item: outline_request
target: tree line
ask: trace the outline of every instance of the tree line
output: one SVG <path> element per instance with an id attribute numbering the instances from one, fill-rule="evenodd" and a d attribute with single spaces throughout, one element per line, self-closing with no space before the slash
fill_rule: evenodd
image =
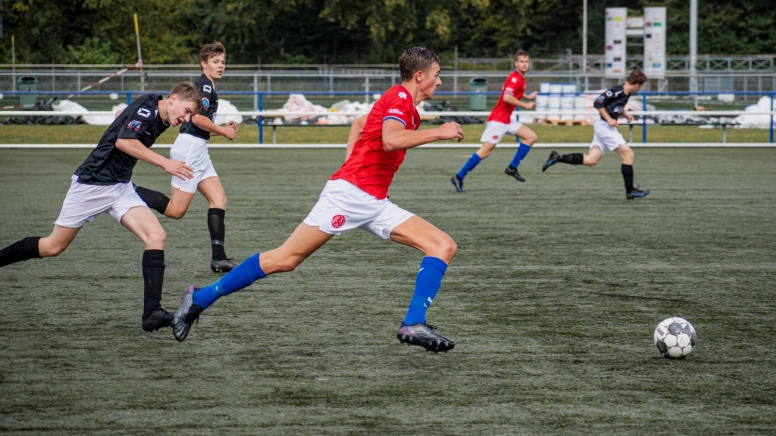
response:
<path id="1" fill-rule="evenodd" d="M 10 64 L 12 60 L 11 35 L 14 35 L 16 63 L 134 63 L 137 58 L 133 14 L 138 14 L 144 63 L 156 64 L 196 63 L 198 45 L 218 40 L 226 45 L 229 64 L 277 63 L 308 64 L 394 63 L 407 45 L 424 45 L 437 51 L 448 65 L 456 46 L 460 57 L 506 57 L 521 47 L 535 57 L 554 57 L 569 50 L 576 55 L 582 52 L 582 0 L 165 0 L 2 0 L 3 37 L 0 41 L 0 63 Z M 704 0 L 699 2 L 698 54 L 771 54 L 776 46 L 776 10 L 770 2 L 759 0 Z M 604 8 L 609 7 L 627 7 L 634 16 L 645 6 L 667 6 L 667 54 L 688 54 L 689 0 L 588 0 L 588 54 L 604 54 Z"/>

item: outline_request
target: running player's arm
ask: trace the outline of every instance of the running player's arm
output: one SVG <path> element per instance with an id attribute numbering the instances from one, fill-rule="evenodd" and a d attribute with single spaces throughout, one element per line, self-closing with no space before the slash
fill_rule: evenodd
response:
<path id="1" fill-rule="evenodd" d="M 504 93 L 503 97 L 503 101 L 511 105 L 519 107 L 526 109 L 532 109 L 536 106 L 534 102 L 523 102 L 512 95 Z M 526 98 L 531 98 L 530 96 Z"/>
<path id="2" fill-rule="evenodd" d="M 233 140 L 237 129 L 236 123 L 233 121 L 229 123 L 226 127 L 221 127 L 212 122 L 209 118 L 201 114 L 196 114 L 191 117 L 192 121 L 197 127 L 208 132 L 212 135 L 218 135 L 225 136 L 228 140 Z"/>
<path id="3" fill-rule="evenodd" d="M 352 122 L 347 144 L 345 160 L 347 160 L 351 154 L 354 146 L 356 142 L 359 138 L 363 130 L 366 121 L 367 115 L 357 118 Z"/>
<path id="4" fill-rule="evenodd" d="M 385 151 L 391 151 L 404 150 L 440 140 L 455 139 L 461 142 L 464 137 L 461 127 L 458 123 L 446 123 L 435 129 L 413 130 L 407 130 L 402 122 L 395 119 L 387 119 L 383 122 L 382 131 L 383 146 Z"/>
<path id="5" fill-rule="evenodd" d="M 193 174 L 191 168 L 181 161 L 169 159 L 146 148 L 139 140 L 135 139 L 119 138 L 116 142 L 116 148 L 125 153 L 135 158 L 156 166 L 161 167 L 166 172 L 185 180 L 192 178 Z"/>
<path id="6" fill-rule="evenodd" d="M 604 120 L 610 125 L 614 127 L 618 126 L 617 120 L 610 116 L 606 110 L 606 106 L 616 98 L 614 93 L 611 89 L 606 91 L 597 98 L 594 103 L 594 108 L 598 110 Z"/>

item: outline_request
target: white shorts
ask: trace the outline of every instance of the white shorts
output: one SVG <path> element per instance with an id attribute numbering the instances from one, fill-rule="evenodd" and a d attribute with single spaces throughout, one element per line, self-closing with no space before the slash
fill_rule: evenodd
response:
<path id="1" fill-rule="evenodd" d="M 322 192 L 318 201 L 304 221 L 305 224 L 315 227 L 328 234 L 337 235 L 348 229 L 359 228 L 369 232 L 388 240 L 393 229 L 415 215 L 403 209 L 394 204 L 387 199 L 380 200 L 347 181 L 339 179 L 328 181 Z"/>
<path id="2" fill-rule="evenodd" d="M 78 183 L 75 175 L 65 198 L 60 214 L 54 224 L 68 228 L 80 228 L 87 222 L 91 221 L 98 215 L 107 211 L 116 221 L 121 222 L 121 218 L 133 207 L 148 207 L 135 191 L 131 183 L 127 183 L 111 185 L 93 185 Z"/>
<path id="3" fill-rule="evenodd" d="M 517 131 L 524 125 L 518 121 L 511 122 L 510 125 L 495 121 L 488 121 L 480 141 L 484 143 L 498 144 L 506 133 L 517 136 Z"/>
<path id="4" fill-rule="evenodd" d="M 211 177 L 218 177 L 209 155 L 206 140 L 189 134 L 179 134 L 174 143 L 170 151 L 170 155 L 171 159 L 182 161 L 193 170 L 193 177 L 187 180 L 183 180 L 176 176 L 172 177 L 171 185 L 176 188 L 189 193 L 195 193 L 200 182 Z"/>
<path id="5" fill-rule="evenodd" d="M 606 121 L 599 119 L 594 124 L 594 136 L 590 148 L 597 147 L 601 150 L 602 155 L 605 154 L 606 150 L 615 150 L 621 145 L 626 143 L 623 137 L 616 127 L 609 125 Z"/>

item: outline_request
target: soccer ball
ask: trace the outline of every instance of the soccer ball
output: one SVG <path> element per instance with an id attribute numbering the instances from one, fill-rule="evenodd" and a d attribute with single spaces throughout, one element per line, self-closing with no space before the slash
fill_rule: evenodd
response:
<path id="1" fill-rule="evenodd" d="M 689 355 L 696 346 L 697 342 L 697 338 L 695 330 L 691 324 L 685 319 L 678 317 L 670 317 L 660 322 L 655 329 L 654 334 L 654 344 L 662 356 L 671 359 L 681 359 Z"/>

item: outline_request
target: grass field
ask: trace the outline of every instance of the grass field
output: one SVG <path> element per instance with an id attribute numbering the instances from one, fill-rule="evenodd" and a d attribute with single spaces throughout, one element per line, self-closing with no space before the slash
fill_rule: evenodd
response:
<path id="1" fill-rule="evenodd" d="M 773 284 L 776 271 L 776 182 L 774 149 L 638 149 L 635 181 L 652 194 L 639 202 L 625 200 L 618 158 L 607 155 L 595 169 L 559 165 L 543 173 L 539 169 L 547 150 L 531 152 L 521 168 L 528 182 L 520 185 L 504 176 L 503 169 L 514 150 L 498 149 L 466 179 L 467 194 L 456 194 L 448 179 L 463 163 L 471 151 L 448 149 L 411 150 L 391 189 L 392 201 L 438 225 L 460 245 L 428 318 L 458 343 L 454 351 L 439 355 L 400 345 L 394 337 L 410 297 L 421 253 L 355 230 L 334 239 L 292 273 L 270 277 L 215 303 L 183 343 L 177 343 L 169 330 L 146 335 L 140 328 L 142 243 L 106 215 L 85 226 L 71 247 L 58 258 L 29 261 L 0 269 L 3 303 L 0 307 L 0 431 L 15 434 L 511 434 L 774 434 L 776 430 L 776 321 Z M 228 195 L 227 252 L 240 259 L 280 244 L 310 210 L 327 178 L 340 166 L 343 150 L 211 150 Z M 87 150 L 0 150 L 0 247 L 26 236 L 47 234 L 57 216 L 72 173 L 87 155 Z M 161 219 L 167 235 L 164 306 L 176 309 L 185 286 L 209 284 L 217 277 L 210 272 L 205 200 L 197 196 L 187 216 L 178 221 Z M 652 331 L 659 321 L 674 314 L 690 320 L 698 331 L 699 347 L 685 360 L 662 359 L 652 345 Z M 133 179 L 137 184 L 167 191 L 170 178 L 159 169 L 140 163 Z"/>
<path id="2" fill-rule="evenodd" d="M 50 144 L 55 143 L 78 144 L 96 144 L 107 127 L 86 125 L 58 126 L 0 125 L 0 144 Z M 722 143 L 722 132 L 720 128 L 710 129 L 700 129 L 696 126 L 649 126 L 647 130 L 649 143 L 686 143 L 693 142 Z M 297 127 L 285 126 L 277 129 L 277 142 L 297 144 L 318 143 L 346 143 L 350 126 L 324 127 Z M 539 143 L 590 143 L 593 133 L 593 126 L 550 126 L 528 125 L 539 136 Z M 727 142 L 752 143 L 769 143 L 769 129 L 727 129 Z M 258 143 L 257 125 L 241 125 L 233 142 L 238 143 Z M 485 124 L 463 125 L 465 137 L 464 143 L 478 143 Z M 170 129 L 159 138 L 158 144 L 172 144 L 177 134 L 177 129 Z M 633 132 L 634 145 L 638 146 L 642 139 L 642 127 L 634 127 Z M 264 143 L 272 143 L 272 126 L 264 126 Z M 222 137 L 213 137 L 210 142 L 214 144 L 227 144 L 231 142 Z M 628 127 L 620 127 L 620 131 L 626 140 L 628 139 Z M 512 136 L 507 136 L 502 143 L 508 143 L 514 140 Z M 433 125 L 424 125 L 420 128 L 433 128 Z"/>

